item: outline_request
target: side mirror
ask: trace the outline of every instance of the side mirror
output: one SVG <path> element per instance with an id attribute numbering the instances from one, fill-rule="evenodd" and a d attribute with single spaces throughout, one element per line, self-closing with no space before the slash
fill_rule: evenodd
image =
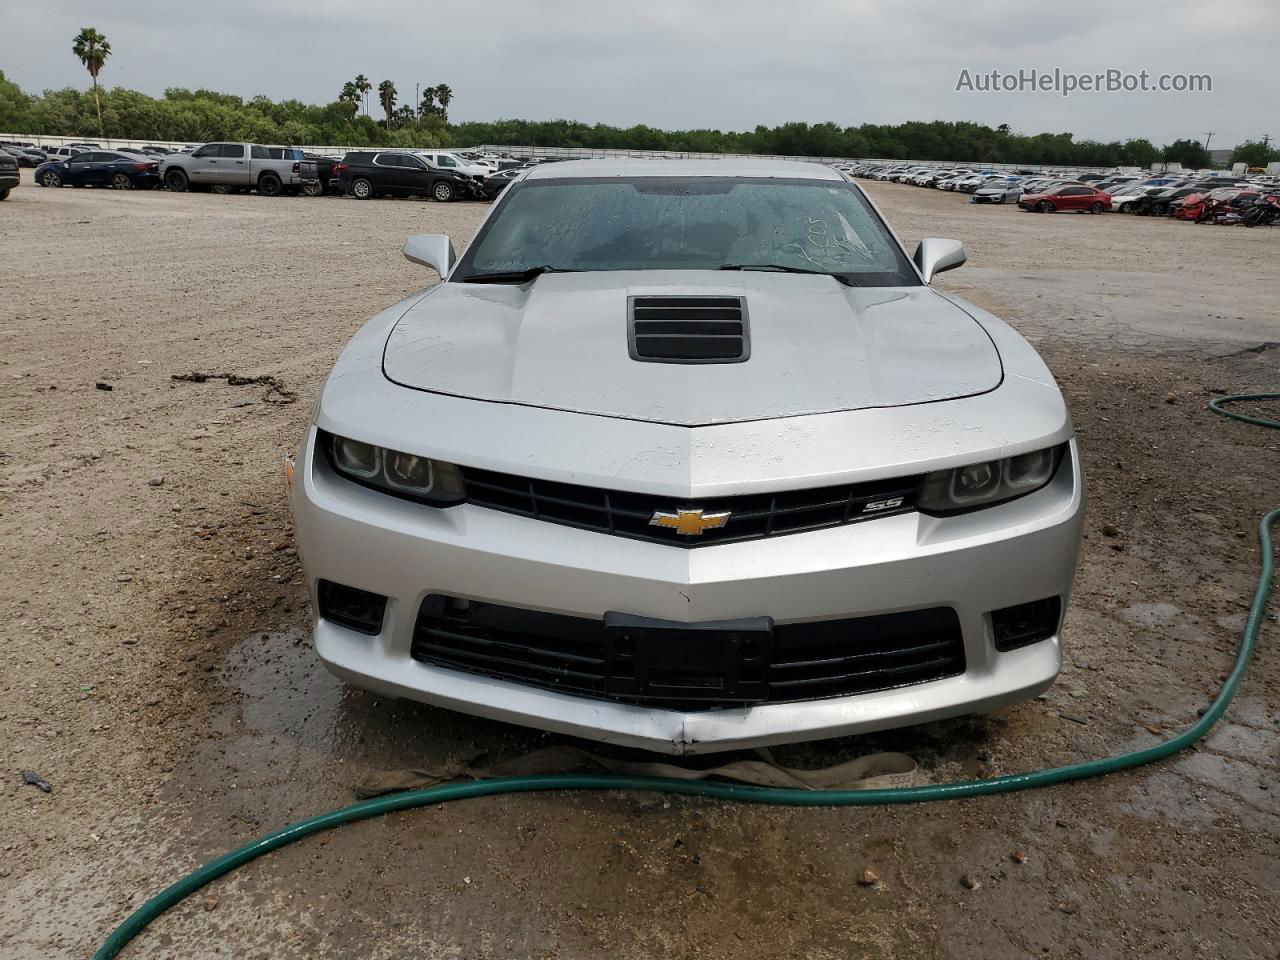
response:
<path id="1" fill-rule="evenodd" d="M 409 237 L 404 246 L 403 253 L 408 260 L 434 269 L 443 280 L 456 261 L 456 255 L 452 244 L 448 236 L 443 234 L 422 234 Z"/>
<path id="2" fill-rule="evenodd" d="M 956 268 L 966 263 L 967 256 L 962 243 L 956 240 L 936 238 L 924 238 L 920 243 L 913 257 L 914 261 L 921 272 L 927 284 L 939 273 Z"/>

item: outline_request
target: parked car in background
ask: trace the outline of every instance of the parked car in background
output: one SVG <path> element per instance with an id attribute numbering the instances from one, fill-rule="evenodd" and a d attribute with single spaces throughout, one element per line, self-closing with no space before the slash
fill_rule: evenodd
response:
<path id="1" fill-rule="evenodd" d="M 475 180 L 483 180 L 495 172 L 495 168 L 485 163 L 465 157 L 452 152 L 415 150 L 414 155 L 419 157 L 423 160 L 433 169 L 449 172 L 461 173 Z"/>
<path id="2" fill-rule="evenodd" d="M 175 191 L 215 189 L 219 192 L 234 190 L 255 190 L 262 196 L 276 196 L 286 192 L 297 193 L 301 186 L 300 166 L 303 156 L 301 149 L 290 147 L 272 147 L 248 142 L 213 142 L 199 146 L 189 154 L 173 154 L 160 161 L 160 174 L 166 187 Z"/>
<path id="3" fill-rule="evenodd" d="M 475 177 L 456 168 L 433 167 L 421 156 L 413 152 L 389 150 L 385 151 L 350 151 L 335 168 L 337 189 L 361 200 L 384 196 L 425 196 L 443 202 L 459 198 L 473 198 L 479 195 L 480 183 Z"/>
<path id="4" fill-rule="evenodd" d="M 1162 188 L 1130 202 L 1129 211 L 1141 216 L 1164 216 L 1169 213 L 1172 203 L 1193 194 L 1208 192 L 1211 187 L 1198 183 L 1194 183 L 1175 187 Z"/>
<path id="5" fill-rule="evenodd" d="M 35 179 L 41 186 L 52 188 L 63 186 L 101 186 L 119 189 L 154 188 L 160 184 L 158 161 L 116 151 L 101 151 L 87 150 L 68 159 L 51 161 L 41 165 L 35 170 Z"/>
<path id="6" fill-rule="evenodd" d="M 951 182 L 952 186 L 951 189 L 956 192 L 972 193 L 980 186 L 986 183 L 992 176 L 986 173 L 975 173 Z"/>
<path id="7" fill-rule="evenodd" d="M 48 160 L 64 160 L 81 153 L 85 152 L 88 148 L 69 146 L 61 146 L 48 149 L 46 153 Z"/>
<path id="8" fill-rule="evenodd" d="M 1109 194 L 1084 184 L 1068 185 L 1052 188 L 1047 192 L 1022 195 L 1018 203 L 1024 210 L 1046 213 L 1065 211 L 1087 211 L 1091 213 L 1101 213 L 1111 208 L 1111 198 Z"/>
<path id="9" fill-rule="evenodd" d="M 1023 188 L 1018 178 L 1003 177 L 991 179 L 976 189 L 971 198 L 970 203 L 996 203 L 1017 202 L 1021 196 Z"/>
<path id="10" fill-rule="evenodd" d="M 21 181 L 19 167 L 17 159 L 4 152 L 0 157 L 0 201 L 7 199 L 10 194 L 11 190 L 19 186 Z"/>
<path id="11" fill-rule="evenodd" d="M 7 146 L 0 146 L 0 152 L 2 152 L 16 161 L 19 167 L 35 168 L 44 160 L 22 148 Z"/>
<path id="12" fill-rule="evenodd" d="M 509 168 L 501 170 L 487 178 L 480 186 L 480 191 L 485 198 L 491 200 L 496 199 L 506 188 L 514 180 L 525 172 L 526 167 L 509 167 Z"/>
<path id="13" fill-rule="evenodd" d="M 48 155 L 44 149 L 32 143 L 26 142 L 10 142 L 0 143 L 1 146 L 24 155 L 31 159 L 36 163 L 42 163 L 49 159 Z"/>
<path id="14" fill-rule="evenodd" d="M 1090 184 L 1097 189 L 1104 190 L 1111 192 L 1120 187 L 1138 182 L 1140 178 L 1135 175 L 1118 175 L 1095 181 Z"/>
<path id="15" fill-rule="evenodd" d="M 301 192 L 307 196 L 319 196 L 329 192 L 337 192 L 333 184 L 335 177 L 335 167 L 340 161 L 335 158 L 309 154 L 304 156 L 299 168 L 301 183 Z"/>
<path id="16" fill-rule="evenodd" d="M 1142 198 L 1163 188 L 1142 185 L 1138 183 L 1123 185 L 1110 192 L 1112 196 L 1112 210 L 1121 213 L 1130 212 L 1131 206 Z"/>

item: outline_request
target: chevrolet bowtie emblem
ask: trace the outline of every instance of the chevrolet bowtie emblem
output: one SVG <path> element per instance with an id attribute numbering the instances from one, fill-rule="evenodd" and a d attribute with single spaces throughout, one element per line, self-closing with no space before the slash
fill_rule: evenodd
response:
<path id="1" fill-rule="evenodd" d="M 679 509 L 674 513 L 656 511 L 648 523 L 653 526 L 674 529 L 677 534 L 684 536 L 700 536 L 705 530 L 725 527 L 730 515 L 730 511 L 706 513 L 701 509 Z"/>

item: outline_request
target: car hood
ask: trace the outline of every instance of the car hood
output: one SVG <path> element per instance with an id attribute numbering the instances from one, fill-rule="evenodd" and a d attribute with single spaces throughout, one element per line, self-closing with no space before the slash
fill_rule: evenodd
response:
<path id="1" fill-rule="evenodd" d="M 1003 375 L 1000 358 L 986 330 L 970 315 L 928 287 L 850 288 L 829 277 L 757 272 L 731 274 L 684 270 L 547 274 L 526 285 L 444 283 L 415 302 L 391 330 L 384 348 L 383 372 L 390 381 L 409 388 L 493 402 L 517 404 L 610 417 L 692 426 L 935 402 L 976 395 L 997 388 Z M 745 362 L 705 364 L 640 362 L 631 358 L 628 341 L 628 296 L 743 296 L 747 307 L 751 353 Z"/>

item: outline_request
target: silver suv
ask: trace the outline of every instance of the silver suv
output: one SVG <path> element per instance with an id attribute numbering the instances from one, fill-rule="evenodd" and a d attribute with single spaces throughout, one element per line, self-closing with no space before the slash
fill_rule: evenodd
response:
<path id="1" fill-rule="evenodd" d="M 253 143 L 215 142 L 199 146 L 189 154 L 177 154 L 164 158 L 159 170 L 164 184 L 173 192 L 208 188 L 221 193 L 243 190 L 255 190 L 264 196 L 276 196 L 282 193 L 297 193 L 304 183 L 300 168 L 304 151 L 291 147 L 271 147 Z"/>

